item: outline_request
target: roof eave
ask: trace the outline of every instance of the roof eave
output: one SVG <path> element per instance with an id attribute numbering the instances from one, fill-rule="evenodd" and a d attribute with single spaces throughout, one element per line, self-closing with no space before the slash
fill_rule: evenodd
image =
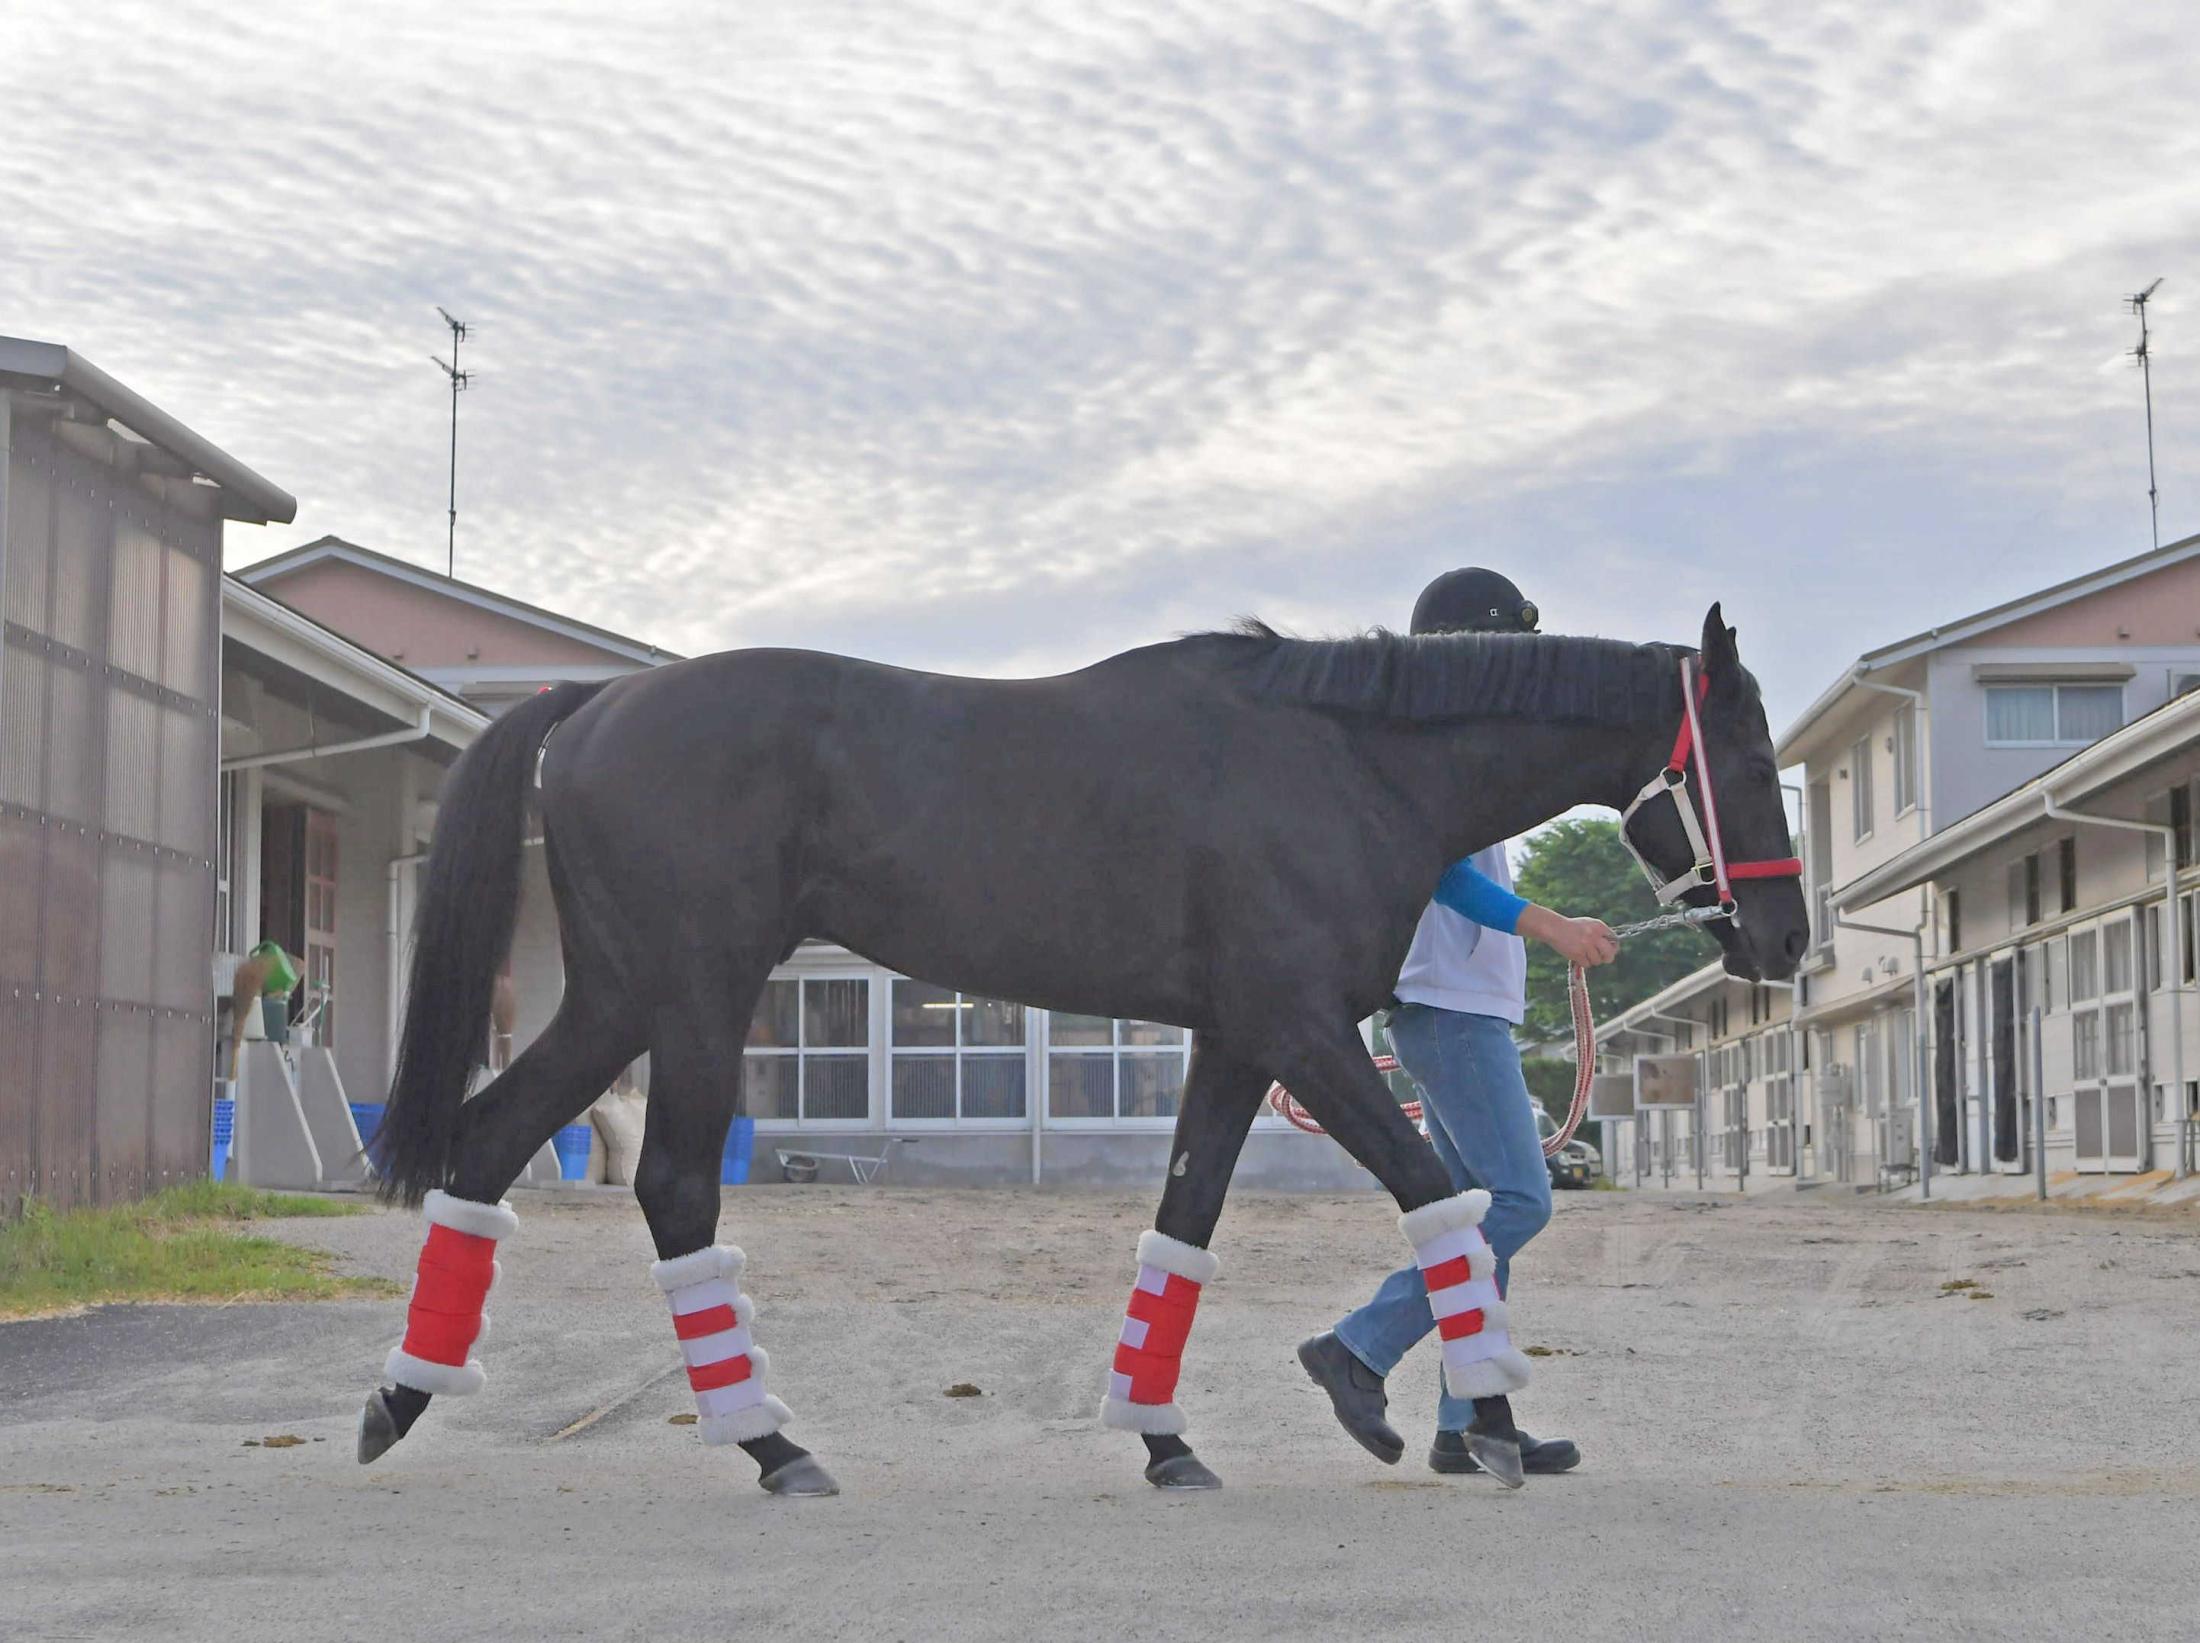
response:
<path id="1" fill-rule="evenodd" d="M 575 640 L 647 667 L 687 659 L 679 653 L 569 617 L 474 584 L 439 575 L 427 567 L 330 535 L 241 568 L 235 575 L 253 587 L 329 558 L 393 577 L 418 587 Z"/>
<path id="2" fill-rule="evenodd" d="M 1629 1007 L 1597 1030 L 1596 1041 L 1601 1043 L 1610 1035 L 1635 1029 L 1637 1018 L 1663 1015 L 1667 1009 L 1703 992 L 1713 985 L 1734 980 L 1723 971 L 1723 960 L 1715 958 L 1651 996 Z"/>
<path id="3" fill-rule="evenodd" d="M 336 662 L 361 683 L 368 704 L 402 719 L 425 709 L 431 737 L 455 749 L 464 749 L 490 724 L 490 718 L 428 681 L 357 646 L 228 574 L 221 579 L 224 604 L 224 638 L 255 648 L 248 625 L 256 621 L 281 644 Z M 277 651 L 277 660 L 291 660 Z"/>
<path id="4" fill-rule="evenodd" d="M 0 375 L 45 383 L 90 405 L 94 410 L 186 464 L 223 492 L 222 513 L 227 517 L 250 523 L 288 523 L 296 518 L 296 499 L 64 345 L 0 336 Z"/>
<path id="5" fill-rule="evenodd" d="M 1862 674 L 1875 673 L 2079 598 L 2104 591 L 2131 579 L 2200 555 L 2200 534 L 2196 534 L 1947 623 L 1863 653 L 1829 686 L 1776 742 L 1776 756 L 1783 767 L 1796 763 L 1795 748 L 1811 734 L 1820 718 L 1838 704 Z"/>

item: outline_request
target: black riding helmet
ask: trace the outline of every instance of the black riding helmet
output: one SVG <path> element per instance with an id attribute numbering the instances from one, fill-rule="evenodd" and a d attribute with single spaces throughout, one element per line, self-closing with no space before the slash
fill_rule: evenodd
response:
<path id="1" fill-rule="evenodd" d="M 1539 611 L 1507 577 L 1483 567 L 1466 567 L 1440 575 L 1422 591 L 1411 614 L 1410 633 L 1418 635 L 1454 632 L 1534 633 L 1538 629 Z"/>

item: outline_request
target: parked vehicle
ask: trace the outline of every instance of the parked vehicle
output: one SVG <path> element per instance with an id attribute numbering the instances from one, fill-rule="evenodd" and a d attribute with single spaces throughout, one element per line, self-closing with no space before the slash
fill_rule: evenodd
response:
<path id="1" fill-rule="evenodd" d="M 1601 1155 L 1595 1147 L 1577 1136 L 1545 1160 L 1553 1188 L 1588 1188 L 1602 1171 Z M 1558 1132 L 1558 1126 L 1547 1111 L 1537 1105 L 1538 1132 L 1546 1142 Z"/>

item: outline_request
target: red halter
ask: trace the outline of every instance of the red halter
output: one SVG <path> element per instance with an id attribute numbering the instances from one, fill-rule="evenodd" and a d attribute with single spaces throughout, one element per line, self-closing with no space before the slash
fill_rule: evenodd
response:
<path id="1" fill-rule="evenodd" d="M 1795 857 L 1729 863 L 1726 859 L 1709 764 L 1700 727 L 1699 704 L 1708 696 L 1709 678 L 1698 670 L 1696 655 L 1688 654 L 1680 659 L 1684 712 L 1668 764 L 1639 792 L 1622 815 L 1621 838 L 1643 872 L 1661 906 L 1671 904 L 1696 887 L 1714 887 L 1723 916 L 1733 917 L 1736 905 L 1732 889 L 1733 881 L 1802 876 L 1802 862 Z M 1664 880 L 1635 847 L 1626 829 L 1638 808 L 1660 794 L 1671 796 L 1696 861 L 1687 871 Z M 1687 788 L 1691 765 L 1701 794 L 1701 815 Z"/>

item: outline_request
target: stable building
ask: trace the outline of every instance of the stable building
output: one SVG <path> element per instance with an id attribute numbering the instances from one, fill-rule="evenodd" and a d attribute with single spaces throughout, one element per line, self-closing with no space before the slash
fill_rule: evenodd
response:
<path id="1" fill-rule="evenodd" d="M 121 1200 L 207 1173 L 215 1050 L 214 990 L 209 961 L 223 857 L 217 766 L 222 558 L 226 525 L 290 521 L 292 497 L 65 346 L 0 336 L 0 971 L 0 1219 L 15 1215 L 34 1194 L 57 1207 Z"/>
<path id="2" fill-rule="evenodd" d="M 2200 997 L 2194 985 L 2200 922 L 2200 691 L 2194 689 L 1833 891 L 1835 910 L 1875 920 L 1884 906 L 1926 894 L 1943 910 L 1923 966 L 1931 1029 L 1916 1118 L 1938 1166 L 1979 1172 L 2192 1173 L 2200 1099 Z"/>

